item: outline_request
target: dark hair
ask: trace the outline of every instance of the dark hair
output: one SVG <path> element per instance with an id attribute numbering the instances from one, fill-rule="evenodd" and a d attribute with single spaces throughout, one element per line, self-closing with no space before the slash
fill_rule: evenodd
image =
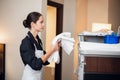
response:
<path id="1" fill-rule="evenodd" d="M 42 14 L 38 12 L 32 12 L 30 13 L 29 13 L 27 17 L 23 22 L 23 24 L 25 28 L 29 28 L 30 30 L 31 26 L 31 22 L 37 23 L 35 22 L 40 18 L 38 17 L 42 16 Z"/>

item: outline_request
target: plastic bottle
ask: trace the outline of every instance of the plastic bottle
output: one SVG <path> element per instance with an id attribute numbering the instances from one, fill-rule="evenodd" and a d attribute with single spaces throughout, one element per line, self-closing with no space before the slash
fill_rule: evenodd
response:
<path id="1" fill-rule="evenodd" d="M 117 36 L 120 36 L 120 25 L 118 28 L 118 32 L 116 33 L 118 33 Z"/>
<path id="2" fill-rule="evenodd" d="M 117 34 L 119 41 L 120 44 L 120 27 L 119 25 Z"/>

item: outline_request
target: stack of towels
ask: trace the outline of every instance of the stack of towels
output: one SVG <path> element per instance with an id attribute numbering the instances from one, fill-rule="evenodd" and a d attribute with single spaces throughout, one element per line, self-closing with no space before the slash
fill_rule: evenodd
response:
<path id="1" fill-rule="evenodd" d="M 58 40 L 61 40 L 61 46 L 65 52 L 66 52 L 69 56 L 72 51 L 74 46 L 75 41 L 74 38 L 71 38 L 71 33 L 69 32 L 64 32 L 60 34 L 55 37 L 52 42 L 52 45 L 55 45 Z M 58 64 L 60 61 L 59 51 L 57 51 L 53 53 L 48 59 L 49 62 L 53 61 Z"/>

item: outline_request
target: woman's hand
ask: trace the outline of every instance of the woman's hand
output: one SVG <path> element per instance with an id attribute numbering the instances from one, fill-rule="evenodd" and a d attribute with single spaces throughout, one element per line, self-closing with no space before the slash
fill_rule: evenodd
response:
<path id="1" fill-rule="evenodd" d="M 50 49 L 50 51 L 49 51 L 43 56 L 41 57 L 43 58 L 41 58 L 44 63 L 55 51 L 56 51 L 60 49 L 61 44 L 61 40 L 58 40 L 55 45 L 52 45 Z"/>
<path id="2" fill-rule="evenodd" d="M 51 50 L 54 52 L 60 49 L 61 44 L 61 40 L 58 40 L 55 45 L 53 45 L 51 46 Z"/>

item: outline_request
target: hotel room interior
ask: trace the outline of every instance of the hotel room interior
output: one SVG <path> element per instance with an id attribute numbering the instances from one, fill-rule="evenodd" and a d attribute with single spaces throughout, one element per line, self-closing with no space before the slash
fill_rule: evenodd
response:
<path id="1" fill-rule="evenodd" d="M 85 57 L 84 69 L 83 74 L 81 79 L 81 74 L 79 70 L 80 64 L 80 59 L 81 57 L 79 55 L 80 53 L 78 44 L 80 43 L 79 36 L 78 35 L 83 32 L 87 31 L 91 32 L 93 29 L 92 24 L 94 23 L 98 23 L 102 24 L 102 23 L 111 25 L 111 30 L 115 32 L 116 34 L 120 25 L 120 0 L 0 0 L 0 80 L 21 80 L 22 75 L 24 67 L 20 55 L 19 48 L 21 41 L 26 35 L 28 31 L 28 29 L 24 29 L 22 22 L 28 13 L 32 11 L 37 11 L 42 13 L 44 17 L 45 21 L 45 31 L 39 34 L 44 44 L 44 49 L 48 50 L 52 40 L 56 35 L 57 34 L 64 32 L 70 32 L 75 40 L 75 42 L 74 49 L 70 55 L 67 55 L 64 50 L 60 51 L 60 63 L 56 65 L 53 61 L 50 65 L 44 67 L 44 72 L 43 76 L 44 80 L 97 80 L 120 80 L 120 56 L 119 58 L 120 53 L 117 57 L 102 57 L 98 56 L 92 57 Z M 45 75 L 48 74 L 50 75 Z"/>

